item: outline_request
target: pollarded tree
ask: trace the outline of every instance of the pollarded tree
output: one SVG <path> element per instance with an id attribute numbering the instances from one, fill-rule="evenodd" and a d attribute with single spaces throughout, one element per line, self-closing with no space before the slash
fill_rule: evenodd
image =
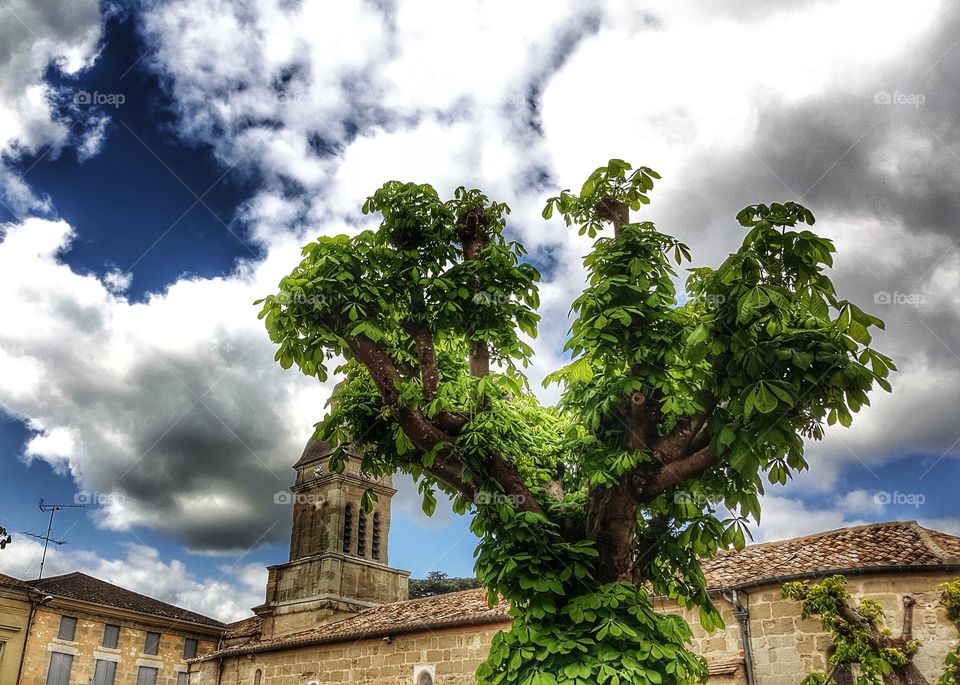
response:
<path id="1" fill-rule="evenodd" d="M 585 261 L 589 284 L 571 306 L 576 316 L 566 348 L 573 361 L 548 379 L 564 386 L 559 407 L 543 406 L 530 392 L 521 369 L 532 359 L 526 337 L 536 335 L 539 273 L 504 235 L 508 208 L 476 190 L 460 189 L 446 202 L 429 186 L 389 181 L 364 202 L 363 211 L 383 216 L 379 228 L 349 236 L 323 237 L 303 248 L 303 260 L 280 284 L 279 292 L 259 302 L 280 363 L 325 380 L 329 361 L 343 356 L 345 377 L 316 437 L 359 447 L 364 470 L 377 476 L 401 469 L 418 479 L 426 513 L 434 511 L 437 489 L 452 498 L 457 512 L 473 511 L 472 529 L 480 539 L 475 570 L 485 587 L 511 601 L 513 628 L 497 635 L 477 678 L 482 683 L 554 684 L 690 682 L 705 677 L 705 663 L 688 650 L 690 631 L 684 620 L 653 611 L 651 591 L 697 609 L 706 630 L 722 624 L 708 597 L 698 559 L 726 545 L 743 546 L 747 518 L 757 517 L 764 480 L 782 484 L 793 471 L 804 468 L 803 438 L 820 439 L 825 422 L 848 425 L 875 383 L 887 389 L 891 360 L 870 348 L 870 329 L 883 323 L 838 297 L 825 271 L 832 263 L 833 244 L 801 226 L 815 220 L 807 209 L 793 202 L 746 207 L 736 218 L 748 230 L 742 245 L 717 268 L 692 269 L 683 305 L 678 302 L 673 264 L 689 258 L 688 247 L 646 222 L 632 222 L 629 214 L 647 203 L 657 173 L 613 159 L 590 175 L 578 195 L 566 190 L 548 202 L 544 218 L 558 212 L 569 224 L 597 239 Z"/>
<path id="2" fill-rule="evenodd" d="M 927 681 L 913 661 L 922 644 L 913 635 L 915 599 L 908 595 L 903 598 L 904 613 L 900 636 L 895 636 L 883 623 L 884 613 L 880 605 L 872 599 L 864 598 L 855 607 L 852 603 L 844 575 L 834 575 L 814 585 L 798 582 L 784 584 L 783 596 L 802 601 L 802 618 L 817 617 L 833 639 L 827 672 L 812 672 L 802 680 L 802 685 L 854 685 L 853 666 L 858 668 L 856 685 L 929 685 Z M 960 632 L 960 579 L 941 585 L 940 605 Z M 960 644 L 944 659 L 944 669 L 937 685 L 958 685 L 960 681 Z"/>

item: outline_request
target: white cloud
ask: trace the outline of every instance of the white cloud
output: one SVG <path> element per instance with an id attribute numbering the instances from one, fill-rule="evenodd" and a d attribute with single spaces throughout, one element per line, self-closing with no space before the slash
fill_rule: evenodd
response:
<path id="1" fill-rule="evenodd" d="M 284 373 L 273 360 L 273 350 L 251 302 L 273 288 L 283 270 L 297 257 L 296 245 L 277 246 L 266 261 L 256 265 L 241 264 L 230 277 L 206 280 L 183 279 L 140 303 L 131 303 L 118 293 L 113 280 L 78 274 L 58 260 L 74 235 L 67 223 L 35 219 L 6 227 L 0 247 L 0 315 L 8 322 L 30 322 L 0 330 L 0 367 L 14 371 L 0 383 L 0 407 L 13 416 L 24 418 L 37 433 L 26 446 L 24 459 L 40 459 L 71 474 L 79 488 L 104 500 L 100 524 L 117 530 L 144 524 L 201 549 L 245 548 L 257 539 L 280 540 L 286 535 L 288 512 L 273 504 L 273 493 L 289 486 L 290 470 L 321 411 L 328 389 L 296 373 Z"/>
<path id="2" fill-rule="evenodd" d="M 262 603 L 267 574 L 265 568 L 257 564 L 223 565 L 219 576 L 201 578 L 190 572 L 184 562 L 178 559 L 164 559 L 158 550 L 142 543 L 120 542 L 120 556 L 107 558 L 87 550 L 64 550 L 52 547 L 48 550 L 44 567 L 44 577 L 79 571 L 122 587 L 225 622 L 237 620 L 250 615 L 250 608 Z M 19 536 L 0 556 L 0 572 L 24 579 L 35 578 L 38 570 L 42 544 Z"/>
<path id="3" fill-rule="evenodd" d="M 48 147 L 48 154 L 55 156 L 71 137 L 69 126 L 57 116 L 53 103 L 54 89 L 43 80 L 47 69 L 52 66 L 67 76 L 73 75 L 91 64 L 96 57 L 101 36 L 101 16 L 97 0 L 52 0 L 39 3 L 28 0 L 8 0 L 0 11 L 0 142 L 0 156 L 6 158 L 0 165 L 0 198 L 16 213 L 52 210 L 47 199 L 37 196 L 19 176 L 6 165 L 6 160 L 15 159 L 26 153 L 35 154 Z M 94 121 L 92 134 L 77 141 L 82 155 L 90 156 L 99 148 L 103 125 Z M 85 119 L 91 115 L 76 111 L 78 118 Z M 92 115 L 95 121 L 102 118 Z"/>

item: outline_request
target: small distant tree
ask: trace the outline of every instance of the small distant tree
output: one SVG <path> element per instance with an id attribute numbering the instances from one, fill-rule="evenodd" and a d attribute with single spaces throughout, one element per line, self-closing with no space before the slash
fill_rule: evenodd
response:
<path id="1" fill-rule="evenodd" d="M 13 541 L 11 536 L 4 527 L 0 526 L 0 550 L 4 549 L 4 548 Z"/>
<path id="2" fill-rule="evenodd" d="M 409 584 L 409 597 L 413 599 L 438 595 L 481 587 L 480 582 L 475 578 L 465 578 L 451 577 L 442 572 L 430 571 L 425 579 L 410 579 Z"/>
<path id="3" fill-rule="evenodd" d="M 707 593 L 699 560 L 726 546 L 743 547 L 748 519 L 759 517 L 764 482 L 781 483 L 805 465 L 804 438 L 820 439 L 826 423 L 849 424 L 875 384 L 887 389 L 891 360 L 871 347 L 870 329 L 883 323 L 837 295 L 827 273 L 835 247 L 810 230 L 814 216 L 797 202 L 749 205 L 736 216 L 745 240 L 718 266 L 692 269 L 683 301 L 677 295 L 674 265 L 689 259 L 688 246 L 646 221 L 632 221 L 659 177 L 653 170 L 613 159 L 590 175 L 578 192 L 564 191 L 547 202 L 544 219 L 556 214 L 595 241 L 585 260 L 587 287 L 571 304 L 575 317 L 566 347 L 571 362 L 548 378 L 564 388 L 559 406 L 545 406 L 531 393 L 522 370 L 532 359 L 529 339 L 536 335 L 539 273 L 505 232 L 509 208 L 478 191 L 460 188 L 446 201 L 429 185 L 389 181 L 365 201 L 362 212 L 382 217 L 377 229 L 323 238 L 304 246 L 302 262 L 260 304 L 280 365 L 325 380 L 330 359 L 346 359 L 337 369 L 346 377 L 315 435 L 336 445 L 356 444 L 366 472 L 383 476 L 400 468 L 417 479 L 427 514 L 435 509 L 437 490 L 449 495 L 457 512 L 473 511 L 472 529 L 479 538 L 475 569 L 483 586 L 511 602 L 513 627 L 497 635 L 476 679 L 485 684 L 554 685 L 684 683 L 706 678 L 706 663 L 688 649 L 692 633 L 683 619 L 654 611 L 651 590 L 697 610 L 706 631 L 723 624 Z M 331 468 L 343 469 L 345 451 L 336 450 Z M 376 495 L 368 490 L 362 504 L 370 507 Z"/>
<path id="4" fill-rule="evenodd" d="M 913 662 L 921 644 L 913 635 L 915 599 L 908 595 L 903 598 L 903 622 L 900 635 L 894 637 L 891 630 L 883 624 L 884 613 L 878 602 L 865 597 L 854 607 L 843 575 L 834 575 L 815 585 L 795 582 L 783 585 L 783 596 L 802 601 L 802 618 L 818 617 L 824 629 L 830 633 L 832 640 L 827 672 L 818 671 L 808 674 L 801 685 L 853 685 L 853 666 L 858 666 L 857 685 L 925 685 L 929 683 Z M 960 579 L 942 585 L 940 603 L 948 618 L 960 629 Z M 958 685 L 960 673 L 960 644 L 946 656 L 943 673 L 938 681 L 939 685 Z"/>

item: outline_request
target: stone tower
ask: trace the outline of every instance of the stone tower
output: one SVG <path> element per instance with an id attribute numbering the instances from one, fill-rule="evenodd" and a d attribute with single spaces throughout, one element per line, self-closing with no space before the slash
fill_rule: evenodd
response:
<path id="1" fill-rule="evenodd" d="M 395 492 L 390 477 L 375 482 L 360 471 L 360 456 L 350 449 L 343 474 L 330 472 L 329 460 L 333 450 L 327 444 L 310 439 L 296 465 L 296 482 L 290 489 L 294 503 L 289 562 L 269 567 L 265 603 L 253 611 L 263 618 L 263 638 L 301 631 L 375 605 L 407 599 L 407 573 L 387 566 L 391 500 Z M 363 512 L 360 505 L 362 495 L 367 488 L 376 493 L 379 498 L 370 514 Z"/>

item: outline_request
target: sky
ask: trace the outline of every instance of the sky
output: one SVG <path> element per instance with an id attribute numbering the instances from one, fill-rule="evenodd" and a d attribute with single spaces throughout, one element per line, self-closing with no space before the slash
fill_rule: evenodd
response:
<path id="1" fill-rule="evenodd" d="M 279 368 L 254 306 L 298 260 L 300 246 L 318 236 L 358 232 L 375 220 L 360 214 L 362 200 L 387 179 L 429 182 L 447 194 L 458 185 L 476 186 L 513 208 L 507 233 L 524 243 L 544 276 L 532 387 L 559 365 L 572 300 L 582 288 L 589 240 L 539 215 L 545 200 L 614 156 L 652 167 L 663 176 L 641 216 L 691 245 L 695 265 L 718 265 L 744 236 L 733 216 L 748 203 L 795 200 L 808 206 L 839 250 L 832 275 L 840 293 L 888 322 L 876 345 L 899 364 L 891 395 L 877 394 L 848 429 L 829 429 L 823 442 L 807 445 L 811 468 L 784 487 L 768 487 L 754 540 L 766 541 L 867 522 L 907 519 L 960 535 L 960 193 L 960 6 L 948 1 L 692 2 L 476 1 L 134 0 L 127 2 L 7 0 L 0 10 L 0 523 L 16 537 L 0 555 L 0 573 L 35 578 L 42 544 L 20 531 L 44 533 L 48 521 L 37 501 L 89 505 L 57 512 L 45 575 L 78 570 L 224 620 L 241 618 L 264 599 L 265 565 L 286 561 L 291 511 L 273 500 L 293 482 L 292 468 L 333 386 Z M 465 520 L 442 506 L 431 520 L 419 512 L 413 483 L 400 476 L 389 543 L 391 564 L 421 577 L 431 570 L 471 576 L 474 541 Z M 538 391 L 545 403 L 557 400 L 554 389 Z"/>

